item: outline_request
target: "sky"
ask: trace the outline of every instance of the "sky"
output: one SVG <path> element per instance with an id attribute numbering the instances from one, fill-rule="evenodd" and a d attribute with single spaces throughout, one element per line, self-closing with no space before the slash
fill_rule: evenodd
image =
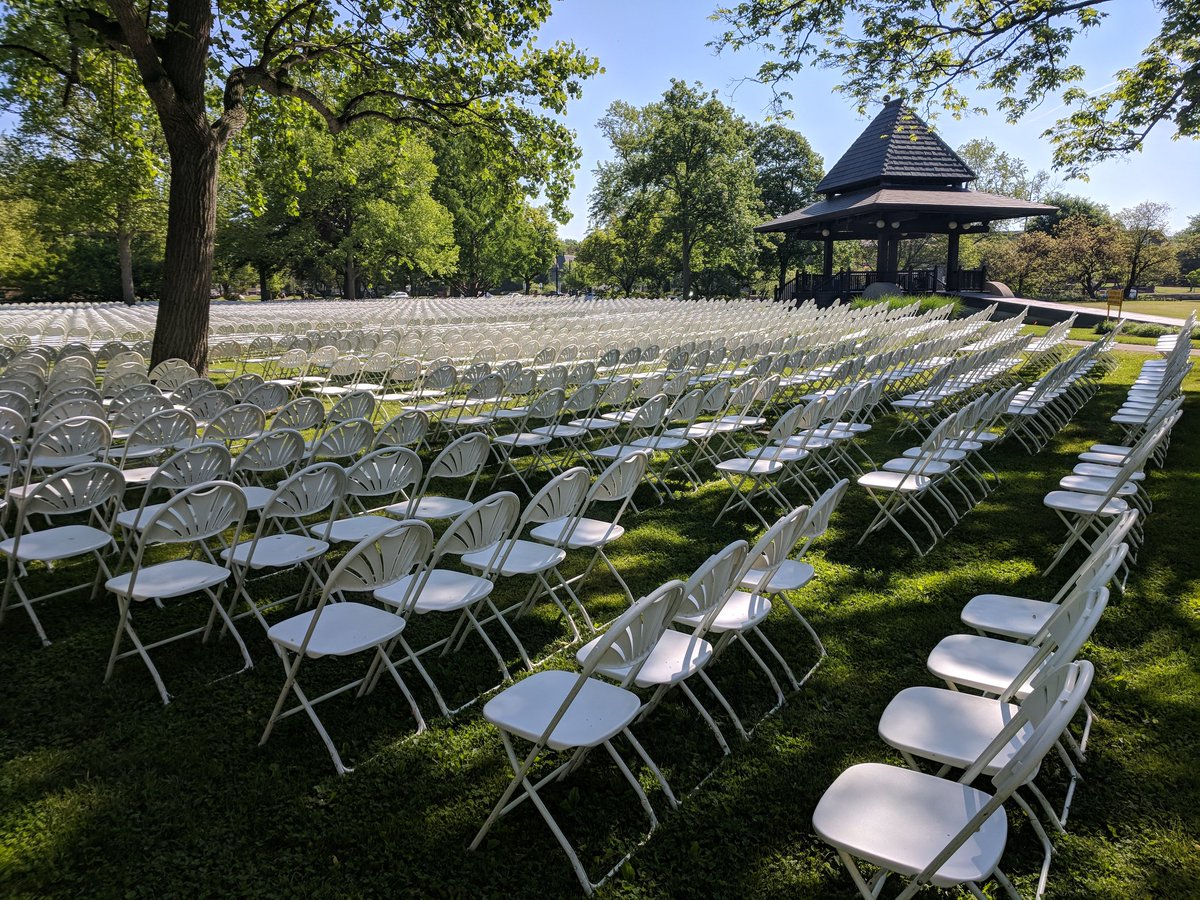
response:
<path id="1" fill-rule="evenodd" d="M 708 19 L 719 0 L 557 0 L 540 41 L 570 40 L 598 59 L 605 71 L 585 84 L 583 98 L 570 107 L 565 122 L 576 131 L 583 156 L 569 205 L 573 218 L 559 229 L 563 237 L 580 238 L 586 233 L 588 201 L 596 165 L 610 157 L 610 147 L 595 125 L 612 101 L 621 100 L 640 106 L 659 99 L 673 77 L 703 84 L 749 121 L 762 122 L 768 114 L 771 89 L 745 81 L 755 73 L 761 58 L 755 50 L 725 51 L 718 56 L 706 45 L 720 33 L 720 24 Z M 1039 135 L 1064 112 L 1056 100 L 1048 100 L 1017 125 L 1009 125 L 1000 114 L 970 115 L 959 121 L 944 113 L 930 123 L 953 148 L 979 136 L 989 138 L 1001 149 L 1026 161 L 1032 170 L 1046 169 L 1062 191 L 1090 196 L 1117 211 L 1147 199 L 1172 204 L 1171 229 L 1183 228 L 1189 216 L 1200 212 L 1200 142 L 1186 138 L 1172 142 L 1170 126 L 1157 125 L 1142 152 L 1092 168 L 1089 182 L 1068 181 L 1051 170 L 1051 145 Z M 847 98 L 834 92 L 839 74 L 830 70 L 803 69 L 790 84 L 792 120 L 783 123 L 803 133 L 829 169 L 880 108 L 876 106 L 861 118 Z M 1075 42 L 1072 59 L 1088 71 L 1082 85 L 1091 92 L 1108 86 L 1117 70 L 1132 65 L 1158 32 L 1160 17 L 1151 0 L 1120 0 L 1110 6 L 1108 19 Z M 970 97 L 976 106 L 993 105 L 997 96 L 977 92 Z"/>

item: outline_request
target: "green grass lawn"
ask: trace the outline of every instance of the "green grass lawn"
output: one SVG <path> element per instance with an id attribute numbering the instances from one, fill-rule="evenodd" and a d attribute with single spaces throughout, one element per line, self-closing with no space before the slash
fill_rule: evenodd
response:
<path id="1" fill-rule="evenodd" d="M 163 708 L 146 671 L 135 659 L 123 660 L 109 685 L 100 683 L 116 619 L 115 603 L 103 598 L 50 600 L 40 610 L 54 645 L 42 649 L 20 609 L 0 625 L 0 896 L 581 897 L 565 857 L 528 803 L 500 823 L 477 853 L 465 849 L 509 778 L 500 739 L 475 707 L 451 721 L 432 718 L 429 731 L 414 739 L 404 698 L 386 683 L 361 702 L 338 697 L 321 714 L 354 773 L 339 779 L 307 721 L 288 718 L 263 749 L 256 744 L 283 677 L 262 631 L 246 619 L 242 629 L 258 665 L 243 675 L 233 642 L 173 644 L 155 654 L 174 701 Z M 601 894 L 610 897 L 850 897 L 854 888 L 832 851 L 811 832 L 811 813 L 824 788 L 848 765 L 867 760 L 901 762 L 875 735 L 878 718 L 891 697 L 906 686 L 932 683 L 923 660 L 940 637 L 962 630 L 958 611 L 972 594 L 991 590 L 1049 598 L 1069 568 L 1044 581 L 1038 574 L 1056 550 L 1062 526 L 1041 501 L 1088 443 L 1120 436 L 1107 423 L 1145 356 L 1124 353 L 1120 367 L 1065 432 L 1037 458 L 1008 443 L 991 455 L 1005 483 L 922 560 L 892 531 L 855 545 L 872 509 L 854 486 L 811 558 L 819 576 L 793 599 L 825 640 L 830 656 L 816 677 L 723 760 L 710 733 L 681 698 L 669 699 L 635 729 L 685 802 L 676 812 L 652 794 L 664 824 Z M 1059 839 L 1048 896 L 1078 898 L 1186 897 L 1200 881 L 1200 557 L 1196 552 L 1196 514 L 1200 506 L 1200 379 L 1192 375 L 1185 415 L 1174 432 L 1166 469 L 1148 474 L 1155 509 L 1126 596 L 1114 599 L 1085 654 L 1098 668 L 1091 697 L 1097 720 L 1067 834 Z M 613 558 L 637 593 L 689 572 L 724 543 L 762 531 L 745 518 L 710 525 L 727 491 L 715 480 L 698 493 L 629 518 Z M 645 819 L 610 762 L 593 755 L 577 773 L 544 793 L 593 875 L 605 870 L 638 840 Z M 769 689 L 737 649 L 709 670 L 736 707 L 749 717 L 769 704 Z M 477 641 L 435 668 L 451 695 L 464 698 L 492 685 L 497 673 Z M 1040 856 L 1030 828 L 1015 816 L 1004 866 L 1026 896 L 1033 896 Z M 813 659 L 812 645 L 787 610 L 776 609 L 765 630 L 801 673 Z M 139 611 L 140 633 L 147 640 L 205 615 L 199 605 Z M 528 644 L 550 650 L 563 632 L 551 616 L 537 615 L 518 624 Z M 605 619 L 619 608 L 616 587 L 607 577 L 586 584 L 586 602 Z M 314 684 L 360 672 L 361 661 L 323 661 L 306 669 Z M 878 461 L 888 456 L 886 418 L 873 432 L 867 448 Z M 1057 764 L 1048 760 L 1043 782 L 1059 800 Z M 295 582 L 285 577 L 259 592 L 283 594 Z M 503 588 L 507 597 L 525 593 L 523 584 Z M 409 679 L 428 714 L 433 704 Z"/>

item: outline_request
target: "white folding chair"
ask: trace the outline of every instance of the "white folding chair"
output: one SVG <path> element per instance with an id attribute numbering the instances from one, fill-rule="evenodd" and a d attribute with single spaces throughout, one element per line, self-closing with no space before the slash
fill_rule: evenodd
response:
<path id="1" fill-rule="evenodd" d="M 334 462 L 315 463 L 282 481 L 262 508 L 253 536 L 222 551 L 221 555 L 236 575 L 234 594 L 229 605 L 231 615 L 239 597 L 247 603 L 249 614 L 254 616 L 265 630 L 269 629 L 263 611 L 293 600 L 300 606 L 322 582 L 321 564 L 330 547 L 330 532 L 347 491 L 346 472 Z M 306 577 L 298 593 L 282 598 L 272 598 L 263 605 L 251 595 L 246 585 L 253 574 L 259 576 L 299 567 Z M 304 521 L 319 515 L 323 518 L 319 524 L 311 525 Z"/>
<path id="2" fill-rule="evenodd" d="M 578 674 L 557 670 L 537 672 L 504 690 L 485 705 L 483 716 L 499 730 L 513 778 L 470 845 L 472 850 L 477 849 L 496 821 L 528 799 L 533 803 L 566 854 L 586 894 L 591 895 L 594 889 L 625 863 L 631 853 L 619 860 L 598 883 L 593 881 L 539 791 L 570 772 L 591 749 L 603 746 L 636 794 L 653 832 L 659 821 L 639 781 L 612 743 L 617 736 L 622 735 L 653 774 L 672 806 L 678 804 L 660 770 L 629 729 L 643 707 L 640 698 L 627 687 L 615 685 L 594 676 L 599 666 L 625 659 L 632 663 L 623 684 L 632 684 L 669 620 L 668 614 L 678 602 L 679 582 L 670 582 L 634 604 L 614 622 L 594 647 Z M 566 754 L 567 759 L 534 781 L 531 772 L 538 760 L 549 753 Z M 516 738 L 532 745 L 523 757 L 516 754 Z"/>
<path id="3" fill-rule="evenodd" d="M 955 782 L 902 767 L 871 763 L 855 765 L 841 773 L 824 793 L 812 816 L 817 835 L 836 849 L 864 900 L 875 900 L 892 872 L 910 880 L 898 896 L 907 900 L 928 884 L 940 888 L 964 887 L 980 900 L 984 897 L 980 884 L 994 878 L 1014 899 L 1020 896 L 998 866 L 1006 848 L 1008 830 L 1004 804 L 1018 788 L 1028 783 L 1082 702 L 1087 678 L 1079 678 L 1079 668 L 1063 666 L 1042 681 L 1021 707 L 1025 714 L 1013 717 Z M 991 777 L 994 794 L 970 787 L 993 759 L 1031 719 L 1036 709 L 1038 722 L 1024 742 Z M 879 867 L 878 873 L 868 882 L 854 860 L 860 858 Z"/>
<path id="4" fill-rule="evenodd" d="M 431 521 L 453 519 L 472 507 L 471 498 L 481 473 L 489 458 L 490 444 L 488 437 L 479 431 L 460 436 L 444 448 L 430 464 L 419 487 L 412 493 L 410 501 L 394 504 L 386 508 L 389 514 Z M 429 494 L 428 490 L 434 479 L 466 479 L 471 478 L 463 497 L 451 497 Z"/>
<path id="5" fill-rule="evenodd" d="M 0 551 L 7 563 L 3 599 L 0 603 L 0 622 L 9 606 L 13 595 L 29 616 L 40 641 L 48 647 L 50 642 L 34 609 L 34 603 L 87 588 L 94 594 L 103 578 L 112 577 L 103 553 L 115 550 L 112 519 L 124 489 L 124 480 L 119 470 L 108 464 L 92 462 L 59 470 L 41 482 L 32 484 L 16 504 L 17 510 L 13 537 L 0 541 Z M 95 575 L 81 583 L 57 588 L 39 596 L 31 596 L 26 587 L 32 587 L 29 572 L 33 564 L 39 563 L 50 569 L 65 561 L 82 557 L 93 560 L 97 568 Z M 85 516 L 86 523 L 54 525 L 53 521 L 61 516 Z M 45 517 L 48 527 L 35 529 L 33 516 Z"/>
<path id="6" fill-rule="evenodd" d="M 455 615 L 455 623 L 449 636 L 432 642 L 414 650 L 401 634 L 396 641 L 430 688 L 442 713 L 449 717 L 473 701 L 451 710 L 420 657 L 440 648 L 442 657 L 461 647 L 470 631 L 476 633 L 495 657 L 504 680 L 512 679 L 506 661 L 485 630 L 479 616 L 491 614 L 489 620 L 496 619 L 516 646 L 520 642 L 490 598 L 497 574 L 494 563 L 477 575 L 444 566 L 449 558 L 490 549 L 495 560 L 498 556 L 503 538 L 511 532 L 519 516 L 519 501 L 514 493 L 500 492 L 484 498 L 469 507 L 451 523 L 436 544 L 429 562 L 421 571 L 374 591 L 375 599 L 394 607 L 402 617 L 442 613 Z"/>
<path id="7" fill-rule="evenodd" d="M 117 660 L 134 655 L 139 656 L 150 672 L 164 704 L 170 703 L 170 696 L 149 653 L 156 648 L 199 633 L 206 642 L 218 615 L 235 640 L 244 660 L 244 670 L 254 666 L 251 657 L 238 631 L 222 605 L 220 591 L 232 575 L 228 566 L 218 563 L 213 553 L 214 545 L 222 546 L 221 536 L 231 528 L 235 537 L 240 533 L 246 513 L 245 502 L 240 487 L 228 481 L 215 481 L 188 487 L 176 494 L 151 513 L 135 536 L 131 570 L 108 579 L 105 586 L 118 600 L 119 620 L 105 675 L 105 683 L 111 678 Z M 134 602 L 170 600 L 203 593 L 211 603 L 211 610 L 204 625 L 144 645 L 133 627 L 131 607 Z M 147 558 L 147 550 L 155 545 L 189 545 L 197 558 L 181 558 L 151 564 Z M 134 644 L 133 649 L 122 652 L 120 648 L 126 636 Z"/>
<path id="8" fill-rule="evenodd" d="M 328 576 L 316 608 L 275 623 L 266 634 L 280 653 L 285 672 L 285 681 L 259 744 L 265 744 L 279 720 L 304 711 L 316 729 L 339 775 L 352 771 L 343 761 L 314 707 L 321 702 L 356 688 L 359 698 L 374 689 L 377 673 L 387 669 L 409 703 L 419 734 L 427 728 L 416 701 L 386 651 L 407 624 L 403 616 L 375 605 L 343 599 L 345 594 L 368 594 L 408 576 L 428 558 L 433 539 L 429 525 L 412 519 L 401 523 L 392 522 L 387 530 L 364 539 L 347 552 Z M 370 664 L 364 675 L 310 700 L 297 679 L 304 660 L 326 657 L 342 658 L 373 651 Z M 299 704 L 285 709 L 289 695 L 294 695 Z"/>

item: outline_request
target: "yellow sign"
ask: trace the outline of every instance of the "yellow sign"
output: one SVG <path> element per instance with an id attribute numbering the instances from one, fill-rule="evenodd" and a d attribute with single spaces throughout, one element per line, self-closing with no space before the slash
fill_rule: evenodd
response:
<path id="1" fill-rule="evenodd" d="M 1121 315 L 1124 296 L 1123 290 L 1119 289 L 1108 289 L 1106 292 L 1106 319 L 1111 317 L 1114 306 L 1119 317 Z"/>

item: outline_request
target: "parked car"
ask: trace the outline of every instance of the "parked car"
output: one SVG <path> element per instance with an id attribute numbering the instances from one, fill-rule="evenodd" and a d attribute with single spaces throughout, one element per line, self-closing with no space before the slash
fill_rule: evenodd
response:
<path id="1" fill-rule="evenodd" d="M 396 291 L 386 295 L 385 299 L 409 299 L 409 294 L 404 291 Z"/>

